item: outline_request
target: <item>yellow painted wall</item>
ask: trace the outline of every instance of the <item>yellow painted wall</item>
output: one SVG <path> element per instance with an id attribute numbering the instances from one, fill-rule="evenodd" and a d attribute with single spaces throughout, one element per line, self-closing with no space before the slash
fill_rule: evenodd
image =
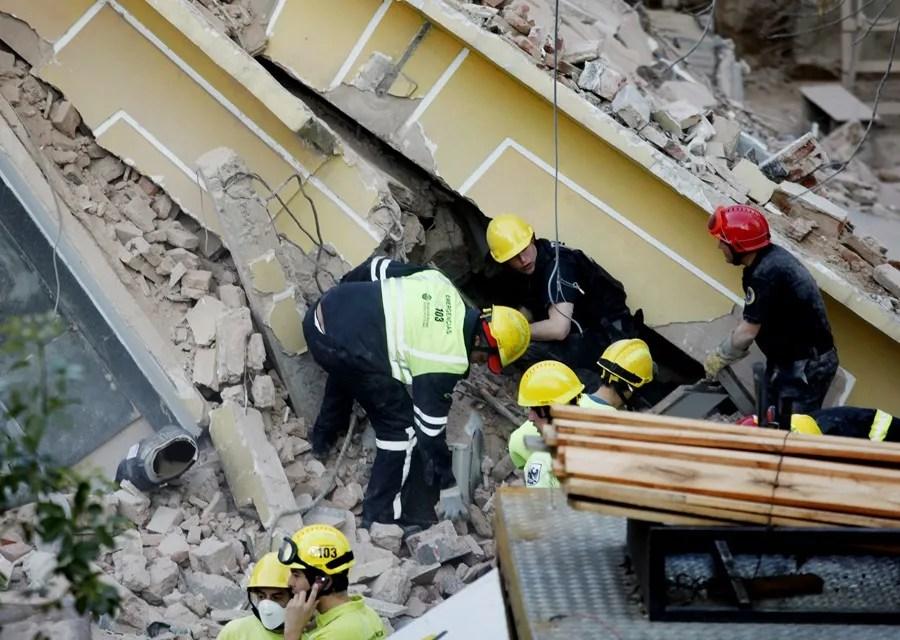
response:
<path id="1" fill-rule="evenodd" d="M 489 215 L 514 210 L 531 220 L 539 235 L 553 236 L 552 181 L 547 173 L 514 149 L 508 149 L 473 182 L 473 172 L 509 137 L 546 163 L 553 164 L 552 109 L 548 101 L 476 51 L 472 51 L 418 121 L 433 149 L 437 173 L 456 189 L 467 183 L 469 196 Z M 577 121 L 560 112 L 560 171 L 575 183 L 740 297 L 740 270 L 725 263 L 705 229 L 706 212 Z M 626 283 L 632 307 L 643 307 L 651 325 L 706 320 L 730 312 L 732 301 L 563 185 L 560 189 L 560 238 L 569 244 L 584 249 Z M 900 376 L 900 345 L 844 306 L 829 299 L 829 309 L 843 364 L 859 379 L 851 403 L 875 404 L 900 414 L 900 397 L 895 388 Z M 352 7 L 351 21 L 335 20 L 324 11 L 303 11 L 310 1 L 288 0 L 286 6 L 306 19 L 302 30 L 329 34 L 334 44 L 324 63 L 305 54 L 305 43 L 292 43 L 280 30 L 274 34 L 267 55 L 287 67 L 296 66 L 300 78 L 316 75 L 316 68 L 330 65 L 328 78 L 337 67 L 330 60 L 344 60 L 368 22 L 359 13 L 373 14 L 379 3 L 336 0 L 333 6 Z M 414 96 L 424 97 L 464 45 L 435 23 L 402 72 L 420 85 Z M 406 3 L 398 3 L 389 10 L 356 61 L 348 82 L 373 51 L 380 51 L 396 59 L 420 24 L 421 16 Z M 404 148 L 399 132 L 379 132 L 394 135 L 399 147 Z M 875 360 L 872 353 L 886 354 Z"/>
<path id="2" fill-rule="evenodd" d="M 55 42 L 96 0 L 0 0 L 0 11 L 14 16 L 27 23 L 44 39 L 50 42 Z"/>
<path id="3" fill-rule="evenodd" d="M 299 138 L 247 90 L 210 61 L 195 45 L 140 0 L 123 0 L 122 5 L 199 76 L 250 119 L 251 127 L 241 121 L 157 47 L 109 6 L 104 7 L 58 54 L 38 71 L 41 77 L 60 89 L 76 105 L 88 127 L 95 128 L 121 110 L 193 171 L 197 157 L 216 147 L 225 145 L 235 150 L 273 189 L 297 170 L 288 159 L 309 171 L 323 171 L 323 182 L 363 220 L 379 195 L 358 167 L 348 165 L 342 156 L 326 157 Z M 217 230 L 212 205 L 199 186 L 131 125 L 120 121 L 107 129 L 97 140 L 113 152 L 133 162 L 140 171 L 160 178 L 162 183 L 188 212 Z M 316 202 L 325 241 L 333 243 L 350 261 L 364 258 L 375 247 L 376 240 L 315 186 L 307 185 L 307 191 Z M 287 215 L 278 221 L 280 230 L 306 251 L 314 246 Z M 293 200 L 290 207 L 301 220 L 313 218 L 306 199 Z M 263 141 L 264 134 L 281 146 L 281 154 Z M 328 185 L 329 176 L 334 176 L 334 184 Z"/>

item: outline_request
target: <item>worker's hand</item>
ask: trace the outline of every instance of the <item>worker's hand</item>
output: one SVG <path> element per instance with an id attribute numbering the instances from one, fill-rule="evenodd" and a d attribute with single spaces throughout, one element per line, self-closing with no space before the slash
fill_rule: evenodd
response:
<path id="1" fill-rule="evenodd" d="M 305 628 L 315 614 L 320 584 L 315 582 L 307 595 L 307 591 L 300 591 L 293 596 L 285 608 L 284 640 L 299 640 Z"/>
<path id="2" fill-rule="evenodd" d="M 748 355 L 750 349 L 737 349 L 733 344 L 732 335 L 728 334 L 725 338 L 713 351 L 709 353 L 704 363 L 704 367 L 707 380 L 715 380 L 721 370 Z"/>
<path id="3" fill-rule="evenodd" d="M 440 491 L 440 498 L 436 508 L 436 512 L 439 518 L 451 520 L 463 520 L 467 518 L 468 514 L 466 507 L 463 503 L 460 490 L 458 486 L 454 486 Z"/>

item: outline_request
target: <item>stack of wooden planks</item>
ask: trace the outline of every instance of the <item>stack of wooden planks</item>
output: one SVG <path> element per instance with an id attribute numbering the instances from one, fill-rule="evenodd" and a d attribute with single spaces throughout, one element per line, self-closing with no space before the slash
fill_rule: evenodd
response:
<path id="1" fill-rule="evenodd" d="M 555 456 L 554 470 L 574 507 L 668 524 L 693 525 L 750 523 L 760 525 L 803 527 L 843 526 L 900 528 L 900 443 L 878 443 L 867 440 L 832 436 L 820 436 L 646 414 L 595 410 L 569 406 L 552 407 L 552 425 L 544 429 L 544 440 Z"/>

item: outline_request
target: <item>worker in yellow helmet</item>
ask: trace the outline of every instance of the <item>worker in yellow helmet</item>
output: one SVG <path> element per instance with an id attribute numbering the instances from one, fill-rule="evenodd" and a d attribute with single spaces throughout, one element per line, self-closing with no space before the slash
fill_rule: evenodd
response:
<path id="1" fill-rule="evenodd" d="M 313 358 L 328 374 L 323 401 L 311 434 L 314 456 L 326 456 L 341 429 L 347 428 L 354 399 L 364 408 L 375 432 L 376 453 L 363 505 L 362 525 L 367 528 L 374 522 L 428 527 L 439 517 L 455 519 L 468 515 L 452 471 L 445 430 L 455 384 L 468 375 L 471 362 L 482 362 L 495 374 L 524 354 L 529 342 L 529 326 L 524 316 L 513 308 L 498 306 L 482 311 L 468 306 L 451 280 L 435 269 L 396 262 L 384 257 L 373 257 L 344 276 L 341 283 L 325 292 L 317 303 L 310 306 L 303 323 L 304 336 Z"/>
<path id="2" fill-rule="evenodd" d="M 576 404 L 582 407 L 616 410 L 627 406 L 634 391 L 653 379 L 653 364 L 649 349 L 644 341 L 637 339 L 627 339 L 615 342 L 606 349 L 597 363 L 601 371 L 601 385 L 592 393 L 583 393 L 585 387 L 571 368 L 558 361 L 544 361 L 531 366 L 524 374 L 519 384 L 518 404 L 529 408 L 529 419 L 511 434 L 509 442 L 510 457 L 516 467 L 525 470 L 525 483 L 527 487 L 543 487 L 552 488 L 560 485 L 552 473 L 552 460 L 548 452 L 530 450 L 525 441 L 526 436 L 541 436 L 539 429 L 550 422 L 549 407 L 554 404 Z"/>
<path id="3" fill-rule="evenodd" d="M 348 539 L 337 529 L 329 525 L 315 524 L 300 529 L 290 538 L 284 538 L 278 552 L 278 560 L 290 570 L 289 583 L 293 596 L 286 608 L 283 640 L 371 640 L 387 637 L 387 632 L 378 614 L 365 603 L 361 595 L 348 596 L 349 572 L 355 561 Z M 315 627 L 310 631 L 303 631 L 315 615 Z"/>
<path id="4" fill-rule="evenodd" d="M 791 419 L 791 432 L 813 435 L 832 435 L 868 439 L 874 441 L 900 442 L 900 419 L 883 410 L 846 406 L 818 410 L 808 415 L 804 414 L 792 414 Z M 741 421 L 741 424 L 756 425 L 756 415 Z"/>
<path id="5" fill-rule="evenodd" d="M 493 260 L 507 267 L 510 283 L 503 290 L 513 292 L 505 302 L 527 309 L 531 317 L 531 345 L 517 366 L 525 367 L 544 360 L 555 360 L 568 364 L 591 389 L 600 383 L 593 359 L 615 340 L 637 336 L 641 313 L 633 317 L 626 303 L 626 293 L 622 284 L 583 252 L 548 240 L 536 238 L 532 226 L 516 214 L 506 213 L 491 219 L 486 231 L 486 238 Z"/>
<path id="6" fill-rule="evenodd" d="M 290 569 L 279 561 L 276 553 L 267 553 L 260 558 L 253 568 L 247 586 L 248 600 L 254 616 L 247 616 L 230 621 L 218 634 L 217 640 L 282 640 L 285 618 L 285 610 L 293 595 L 289 586 Z"/>

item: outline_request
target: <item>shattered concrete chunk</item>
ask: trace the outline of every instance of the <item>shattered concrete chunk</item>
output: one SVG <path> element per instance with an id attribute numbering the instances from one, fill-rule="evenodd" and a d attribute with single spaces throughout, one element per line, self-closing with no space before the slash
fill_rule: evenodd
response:
<path id="1" fill-rule="evenodd" d="M 243 291 L 240 287 L 233 285 L 221 285 L 218 289 L 218 294 L 221 301 L 225 306 L 232 309 L 247 306 L 247 302 L 246 297 Z"/>
<path id="2" fill-rule="evenodd" d="M 162 534 L 167 534 L 176 527 L 183 519 L 183 512 L 179 509 L 175 509 L 165 506 L 159 506 L 156 510 L 146 527 L 149 531 Z"/>
<path id="3" fill-rule="evenodd" d="M 372 543 L 390 551 L 395 555 L 399 554 L 402 543 L 403 530 L 400 526 L 393 524 L 373 523 L 369 529 Z"/>
<path id="4" fill-rule="evenodd" d="M 150 584 L 145 590 L 142 595 L 147 602 L 154 605 L 158 605 L 163 603 L 163 597 L 172 592 L 177 585 L 180 575 L 180 571 L 177 564 L 167 557 L 161 557 L 154 560 L 149 567 Z"/>
<path id="5" fill-rule="evenodd" d="M 806 218 L 816 222 L 821 233 L 827 236 L 835 238 L 840 237 L 847 225 L 849 220 L 847 212 L 828 200 L 810 191 L 801 185 L 785 180 L 778 185 L 771 199 L 772 203 L 788 215 Z"/>
<path id="6" fill-rule="evenodd" d="M 427 565 L 437 562 L 443 563 L 456 558 L 462 557 L 471 551 L 468 545 L 458 535 L 452 523 L 448 521 L 442 521 L 426 530 L 408 537 L 406 543 L 411 556 L 420 564 Z"/>
<path id="7" fill-rule="evenodd" d="M 202 346 L 209 346 L 216 337 L 216 326 L 219 319 L 226 311 L 225 305 L 213 296 L 203 296 L 186 315 L 187 322 L 191 329 L 196 344 Z"/>
<path id="8" fill-rule="evenodd" d="M 114 494 L 117 500 L 119 514 L 129 519 L 135 524 L 139 526 L 144 523 L 149 515 L 150 499 L 136 488 L 129 481 L 122 481 L 123 488 L 119 489 Z"/>
<path id="9" fill-rule="evenodd" d="M 415 563 L 410 564 L 406 568 L 410 582 L 414 585 L 431 585 L 437 572 L 441 566 L 441 562 L 436 562 L 432 564 L 422 565 Z"/>
<path id="10" fill-rule="evenodd" d="M 68 136 L 73 137 L 77 133 L 77 128 L 81 122 L 81 118 L 74 106 L 66 99 L 55 104 L 51 110 L 50 117 L 51 124 L 57 129 Z"/>
<path id="11" fill-rule="evenodd" d="M 171 217 L 176 207 L 175 203 L 172 200 L 165 192 L 160 192 L 152 199 L 151 207 L 156 214 L 158 218 L 165 220 Z"/>
<path id="12" fill-rule="evenodd" d="M 216 352 L 215 348 L 198 348 L 194 355 L 192 379 L 194 384 L 205 387 L 218 392 L 220 385 L 217 377 L 216 358 Z"/>
<path id="13" fill-rule="evenodd" d="M 192 270 L 188 269 L 181 280 L 182 294 L 190 298 L 199 299 L 209 293 L 212 281 L 212 272 L 204 270 Z"/>
<path id="14" fill-rule="evenodd" d="M 364 601 L 365 603 L 381 616 L 390 619 L 398 617 L 406 613 L 407 609 L 405 605 L 393 603 L 365 596 Z"/>
<path id="15" fill-rule="evenodd" d="M 150 575 L 146 565 L 146 560 L 143 554 L 139 553 L 133 553 L 126 551 L 120 551 L 113 554 L 113 561 L 117 580 L 125 587 L 133 592 L 138 593 L 146 589 L 150 586 Z"/>
<path id="16" fill-rule="evenodd" d="M 155 213 L 143 199 L 135 197 L 131 199 L 128 203 L 122 210 L 125 216 L 140 229 L 145 232 L 149 232 L 154 230 L 156 217 Z"/>
<path id="17" fill-rule="evenodd" d="M 237 309 L 227 310 L 218 317 L 216 325 L 217 360 L 217 376 L 221 384 L 236 384 L 241 380 L 245 366 L 247 341 L 253 329 L 249 309 L 244 307 Z"/>
<path id="18" fill-rule="evenodd" d="M 457 574 L 456 569 L 451 565 L 445 565 L 440 568 L 435 575 L 434 584 L 437 585 L 442 595 L 447 596 L 451 596 L 463 589 L 465 585 L 461 579 Z"/>
<path id="19" fill-rule="evenodd" d="M 701 83 L 676 80 L 670 80 L 662 83 L 658 91 L 659 95 L 669 101 L 683 101 L 692 105 L 698 110 L 702 111 L 716 106 L 718 102 L 709 89 Z"/>
<path id="20" fill-rule="evenodd" d="M 726 157 L 730 158 L 734 157 L 738 142 L 741 132 L 740 125 L 735 121 L 716 114 L 714 115 L 712 124 L 716 132 L 712 140 L 713 141 L 722 143 Z"/>
<path id="21" fill-rule="evenodd" d="M 116 157 L 111 155 L 107 155 L 91 162 L 89 170 L 94 177 L 105 183 L 110 183 L 118 179 L 124 174 L 125 166 L 123 162 Z"/>
<path id="22" fill-rule="evenodd" d="M 184 229 L 173 225 L 166 228 L 166 240 L 170 245 L 191 250 L 195 249 L 200 245 L 200 240 L 198 236 Z"/>
<path id="23" fill-rule="evenodd" d="M 772 180 L 778 182 L 783 180 L 795 182 L 810 174 L 828 162 L 828 156 L 825 150 L 812 133 L 807 133 L 783 149 L 760 165 L 760 169 Z"/>
<path id="24" fill-rule="evenodd" d="M 870 236 L 862 238 L 853 234 L 851 234 L 842 239 L 842 244 L 856 252 L 872 266 L 878 266 L 885 263 L 887 259 L 887 249 L 874 238 Z"/>
<path id="25" fill-rule="evenodd" d="M 264 344 L 262 334 L 258 333 L 253 333 L 250 337 L 247 347 L 247 365 L 253 372 L 261 372 L 264 368 L 266 357 L 266 353 Z M 221 286 L 219 292 L 221 296 Z"/>
<path id="26" fill-rule="evenodd" d="M 703 112 L 690 103 L 683 101 L 676 101 L 667 104 L 659 110 L 653 112 L 652 117 L 659 124 L 662 129 L 676 136 L 680 136 L 684 131 L 697 124 L 703 116 Z"/>
<path id="27" fill-rule="evenodd" d="M 188 560 L 190 547 L 182 531 L 176 530 L 164 536 L 157 548 L 161 556 L 166 557 L 178 564 L 181 564 Z"/>
<path id="28" fill-rule="evenodd" d="M 267 529 L 277 524 L 286 530 L 297 530 L 303 525 L 299 514 L 281 515 L 296 509 L 296 502 L 276 451 L 266 437 L 261 414 L 253 408 L 243 409 L 231 403 L 227 403 L 211 412 L 210 434 L 214 445 L 219 454 L 234 501 L 238 508 L 254 505 L 263 525 Z"/>
<path id="29" fill-rule="evenodd" d="M 785 232 L 788 237 L 796 242 L 800 243 L 804 241 L 814 229 L 818 227 L 818 224 L 814 221 L 800 218 L 793 221 L 788 227 Z"/>
<path id="30" fill-rule="evenodd" d="M 739 182 L 747 188 L 749 197 L 755 202 L 759 204 L 766 204 L 771 198 L 776 186 L 775 183 L 771 182 L 755 164 L 744 158 L 735 164 L 731 171 Z"/>
<path id="31" fill-rule="evenodd" d="M 359 483 L 352 482 L 346 485 L 336 488 L 332 494 L 331 501 L 337 507 L 343 509 L 350 510 L 362 501 L 364 495 L 364 491 Z"/>
<path id="32" fill-rule="evenodd" d="M 900 298 L 900 270 L 888 263 L 877 266 L 874 270 L 874 277 L 875 281 L 887 290 L 894 297 Z"/>
<path id="33" fill-rule="evenodd" d="M 275 256 L 274 251 L 271 251 L 250 262 L 248 266 L 252 277 L 252 281 L 254 289 L 262 293 L 278 293 L 283 291 L 287 286 L 287 282 L 284 271 Z"/>
<path id="34" fill-rule="evenodd" d="M 407 577 L 406 571 L 398 567 L 385 570 L 371 585 L 372 593 L 372 597 L 381 600 L 397 604 L 404 604 L 408 598 L 412 586 Z"/>
<path id="35" fill-rule="evenodd" d="M 595 60 L 586 63 L 584 70 L 580 75 L 578 81 L 578 86 L 595 94 L 609 101 L 613 99 L 626 82 L 625 77 L 602 60 Z"/>
<path id="36" fill-rule="evenodd" d="M 392 568 L 394 564 L 394 558 L 384 558 L 363 563 L 358 562 L 350 569 L 349 578 L 351 584 L 357 584 L 364 581 L 370 580 L 379 576 L 386 571 Z"/>
<path id="37" fill-rule="evenodd" d="M 474 504 L 470 504 L 468 508 L 469 516 L 469 521 L 472 525 L 478 535 L 487 538 L 493 538 L 493 529 L 491 523 L 480 508 Z"/>
<path id="38" fill-rule="evenodd" d="M 634 84 L 629 83 L 619 90 L 612 103 L 613 112 L 628 126 L 635 129 L 641 129 L 649 123 L 651 114 L 651 106 L 649 101 Z"/>
<path id="39" fill-rule="evenodd" d="M 235 556 L 234 549 L 230 543 L 222 541 L 214 537 L 209 537 L 202 541 L 200 545 L 190 551 L 189 556 L 191 568 L 195 571 L 218 575 L 228 572 L 233 572 L 237 570 L 237 560 Z"/>
<path id="40" fill-rule="evenodd" d="M 251 395 L 254 405 L 260 408 L 270 408 L 274 406 L 276 393 L 274 383 L 271 377 L 267 375 L 259 375 L 253 378 L 251 389 Z"/>

